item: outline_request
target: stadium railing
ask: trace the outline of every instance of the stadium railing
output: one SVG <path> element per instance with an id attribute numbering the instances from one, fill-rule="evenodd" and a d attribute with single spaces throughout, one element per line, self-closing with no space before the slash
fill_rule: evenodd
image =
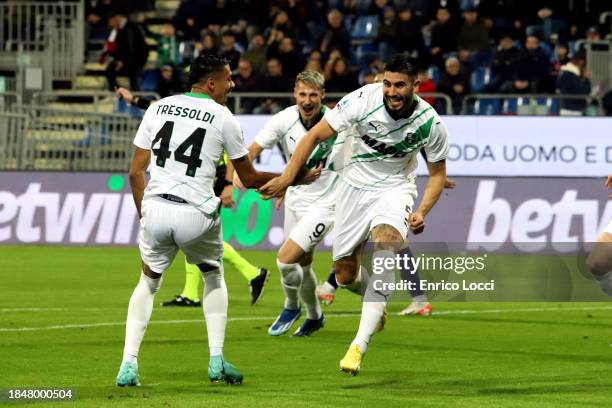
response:
<path id="1" fill-rule="evenodd" d="M 21 105 L 22 101 L 20 94 L 14 91 L 7 91 L 3 92 L 0 92 L 0 111 L 5 111 L 10 110 L 14 106 Z"/>
<path id="2" fill-rule="evenodd" d="M 233 113 L 240 113 L 243 105 L 249 100 L 260 101 L 268 99 L 290 101 L 293 97 L 293 93 L 276 93 L 272 92 L 268 93 L 262 92 L 232 92 L 228 97 Z M 418 95 L 425 98 L 434 98 L 445 105 L 447 112 L 451 110 L 452 104 L 452 100 L 448 95 L 441 93 L 419 93 Z M 349 92 L 345 93 L 326 93 L 326 101 L 332 101 L 337 102 Z"/>
<path id="3" fill-rule="evenodd" d="M 0 170 L 19 170 L 23 168 L 25 160 L 24 155 L 25 151 L 23 145 L 28 125 L 28 115 L 11 112 L 0 112 Z"/>
<path id="4" fill-rule="evenodd" d="M 0 146 L 6 146 L 8 150 L 20 158 L 17 162 L 18 168 L 24 170 L 69 170 L 92 171 L 127 171 L 133 151 L 132 141 L 140 122 L 128 115 L 121 114 L 90 112 L 45 108 L 30 106 L 15 106 L 12 112 L 4 115 L 18 114 L 18 118 L 27 117 L 25 130 L 15 136 L 10 133 L 1 133 Z M 10 159 L 0 163 L 0 168 L 10 167 L 14 160 Z"/>
<path id="5" fill-rule="evenodd" d="M 77 73 L 82 69 L 85 43 L 85 27 L 84 4 L 83 0 L 65 1 L 36 1 L 26 0 L 20 1 L 11 0 L 0 3 L 0 69 L 15 70 L 24 65 L 40 66 L 52 73 L 52 78 L 58 80 L 72 80 Z"/>
<path id="6" fill-rule="evenodd" d="M 561 100 L 583 100 L 588 104 L 584 114 L 592 116 L 602 115 L 602 106 L 600 98 L 587 95 L 533 94 L 470 94 L 463 99 L 461 113 L 465 115 L 539 115 L 543 116 L 550 115 L 559 115 Z"/>
<path id="7" fill-rule="evenodd" d="M 115 93 L 110 91 L 102 90 L 58 90 L 49 92 L 37 92 L 33 94 L 33 103 L 39 106 L 47 106 L 51 108 L 69 109 L 80 111 L 111 113 L 121 110 Z M 154 92 L 132 92 L 133 96 L 155 99 L 160 99 L 160 95 Z"/>

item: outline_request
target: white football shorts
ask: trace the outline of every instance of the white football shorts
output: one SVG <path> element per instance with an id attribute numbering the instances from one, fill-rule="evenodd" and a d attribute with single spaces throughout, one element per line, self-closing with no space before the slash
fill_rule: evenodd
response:
<path id="1" fill-rule="evenodd" d="M 171 265 L 179 249 L 183 250 L 188 264 L 199 264 L 203 263 L 216 267 L 220 267 L 223 254 L 222 230 L 219 216 L 212 217 L 187 204 L 172 202 L 159 197 L 148 198 L 142 202 L 142 214 L 138 239 L 141 258 L 154 272 L 161 274 Z"/>
<path id="2" fill-rule="evenodd" d="M 338 184 L 335 217 L 335 235 L 333 243 L 333 261 L 351 255 L 358 245 L 367 240 L 372 229 L 378 225 L 384 224 L 392 226 L 399 231 L 405 242 L 409 229 L 407 220 L 418 194 L 416 184 L 407 180 L 404 184 L 385 190 L 376 191 L 364 190 L 354 187 L 341 180 Z"/>
<path id="3" fill-rule="evenodd" d="M 321 208 L 313 207 L 302 210 L 292 210 L 285 206 L 284 227 L 285 239 L 291 239 L 307 253 L 314 249 L 323 239 L 332 228 L 334 223 L 334 212 L 333 208 Z"/>

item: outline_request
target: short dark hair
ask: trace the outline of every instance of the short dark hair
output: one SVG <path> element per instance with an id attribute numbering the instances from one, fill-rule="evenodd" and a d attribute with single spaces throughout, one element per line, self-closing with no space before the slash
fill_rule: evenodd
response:
<path id="1" fill-rule="evenodd" d="M 394 55 L 386 62 L 384 70 L 391 72 L 396 72 L 405 74 L 411 77 L 415 77 L 417 75 L 418 71 L 416 60 L 408 55 L 407 53 L 400 53 Z"/>
<path id="2" fill-rule="evenodd" d="M 197 57 L 192 63 L 189 70 L 189 82 L 191 86 L 202 81 L 212 74 L 222 72 L 228 63 L 225 59 L 214 54 L 204 54 Z"/>

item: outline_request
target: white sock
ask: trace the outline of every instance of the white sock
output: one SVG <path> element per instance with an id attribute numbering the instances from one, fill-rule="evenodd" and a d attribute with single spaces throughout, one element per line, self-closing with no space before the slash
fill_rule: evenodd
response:
<path id="1" fill-rule="evenodd" d="M 368 344 L 378 325 L 386 307 L 386 303 L 382 302 L 363 302 L 362 307 L 362 312 L 358 331 L 355 338 L 351 344 L 359 346 L 362 354 L 365 354 L 367 350 Z"/>
<path id="2" fill-rule="evenodd" d="M 300 289 L 300 296 L 305 305 L 308 319 L 317 320 L 321 317 L 322 313 L 320 303 L 316 293 L 317 278 L 312 268 L 312 264 L 307 266 L 302 266 L 303 274 L 302 283 Z"/>
<path id="3" fill-rule="evenodd" d="M 281 278 L 281 283 L 285 296 L 285 300 L 284 307 L 287 309 L 294 310 L 299 308 L 299 298 L 298 294 L 303 278 L 303 271 L 299 263 L 287 264 L 282 263 L 277 258 L 277 266 L 280 272 Z"/>
<path id="4" fill-rule="evenodd" d="M 595 279 L 598 283 L 601 288 L 602 288 L 603 292 L 610 296 L 612 296 L 612 271 L 609 272 L 603 275 L 597 276 L 599 275 L 593 275 Z"/>
<path id="5" fill-rule="evenodd" d="M 152 312 L 155 294 L 158 291 L 161 284 L 162 278 L 157 279 L 153 279 L 142 273 L 140 279 L 130 299 L 129 304 L 126 325 L 126 332 L 123 357 L 123 362 L 136 363 L 140 346 L 142 341 Z"/>
<path id="6" fill-rule="evenodd" d="M 383 302 L 386 304 L 392 292 L 389 288 L 392 287 L 389 285 L 395 281 L 395 268 L 385 268 L 379 273 L 373 273 L 365 290 L 364 299 L 367 302 Z M 395 253 L 388 250 L 378 250 L 373 253 L 373 262 L 378 262 L 378 265 L 385 265 L 394 264 Z M 375 286 L 379 288 L 379 291 L 374 288 Z"/>
<path id="7" fill-rule="evenodd" d="M 203 292 L 202 303 L 206 324 L 208 339 L 210 356 L 222 355 L 227 320 L 228 300 L 228 294 L 226 285 L 224 280 L 222 266 L 221 268 L 203 273 L 204 287 Z"/>

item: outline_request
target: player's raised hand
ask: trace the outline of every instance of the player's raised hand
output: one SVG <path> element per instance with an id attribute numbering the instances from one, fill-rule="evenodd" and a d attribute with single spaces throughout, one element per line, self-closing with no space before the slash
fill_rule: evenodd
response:
<path id="1" fill-rule="evenodd" d="M 234 206 L 235 203 L 233 199 L 233 187 L 232 185 L 228 185 L 223 188 L 223 189 L 220 195 L 220 198 L 222 206 L 230 208 Z"/>
<path id="2" fill-rule="evenodd" d="M 134 97 L 131 92 L 128 89 L 121 87 L 115 89 L 116 95 L 121 98 L 125 100 L 127 103 L 131 103 L 134 99 Z"/>
<path id="3" fill-rule="evenodd" d="M 424 223 L 424 219 L 422 215 L 418 213 L 410 213 L 408 220 L 410 230 L 416 235 L 422 233 L 424 230 L 425 225 Z"/>
<path id="4" fill-rule="evenodd" d="M 290 182 L 281 175 L 270 180 L 263 186 L 258 189 L 258 191 L 261 195 L 262 199 L 270 199 L 276 197 L 280 197 L 284 196 L 286 189 L 290 186 Z"/>

